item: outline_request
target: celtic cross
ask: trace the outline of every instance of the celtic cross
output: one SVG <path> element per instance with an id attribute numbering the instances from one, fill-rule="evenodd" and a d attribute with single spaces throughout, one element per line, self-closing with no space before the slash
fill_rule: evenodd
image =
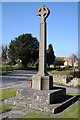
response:
<path id="1" fill-rule="evenodd" d="M 41 23 L 45 22 L 46 19 L 50 13 L 49 9 L 45 6 L 42 6 L 38 11 L 37 15 L 40 17 L 41 21 Z"/>
<path id="2" fill-rule="evenodd" d="M 40 35 L 39 50 L 39 66 L 38 73 L 32 77 L 32 88 L 38 90 L 49 90 L 53 88 L 53 80 L 52 76 L 48 76 L 50 75 L 47 73 L 47 59 L 46 61 L 47 57 L 46 51 L 47 37 L 46 39 L 47 34 L 46 29 L 47 31 L 47 26 L 46 19 L 48 16 L 50 12 L 50 11 L 46 6 L 42 6 L 38 11 L 37 15 L 40 17 Z"/>

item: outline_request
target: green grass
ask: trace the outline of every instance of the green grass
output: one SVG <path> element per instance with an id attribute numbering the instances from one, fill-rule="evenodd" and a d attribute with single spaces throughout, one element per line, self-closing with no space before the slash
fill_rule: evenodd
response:
<path id="1" fill-rule="evenodd" d="M 2 67 L 2 64 L 0 64 L 0 67 Z"/>
<path id="2" fill-rule="evenodd" d="M 47 115 L 42 115 L 38 113 L 29 113 L 29 114 L 24 116 L 19 119 L 20 120 L 24 120 L 24 118 L 51 118 Z"/>
<path id="3" fill-rule="evenodd" d="M 71 108 L 62 115 L 61 118 L 80 118 L 80 113 L 79 115 L 80 108 L 80 104 L 74 104 Z"/>
<path id="4" fill-rule="evenodd" d="M 80 96 L 80 93 L 69 93 L 66 95 L 76 96 Z"/>
<path id="5" fill-rule="evenodd" d="M 79 83 L 76 87 L 76 88 L 80 88 L 80 84 Z"/>
<path id="6" fill-rule="evenodd" d="M 0 75 L 8 75 L 9 74 L 13 72 L 11 71 L 0 71 Z"/>
<path id="7" fill-rule="evenodd" d="M 4 100 L 8 98 L 16 96 L 16 89 L 3 89 L 5 90 L 0 90 L 0 100 Z"/>
<path id="8" fill-rule="evenodd" d="M 0 65 L 0 75 L 3 74 L 1 75 L 6 75 L 12 72 L 13 70 L 12 66 L 8 65 Z"/>
<path id="9" fill-rule="evenodd" d="M 6 106 L 0 106 L 0 113 L 4 113 L 12 110 L 10 107 Z"/>
<path id="10" fill-rule="evenodd" d="M 21 117 L 19 120 L 24 120 L 26 118 L 30 118 L 30 119 L 33 118 L 46 118 L 48 120 L 50 120 L 50 119 L 51 118 L 51 119 L 52 120 L 52 119 L 55 120 L 57 119 L 55 118 L 66 118 L 64 119 L 69 118 L 80 118 L 80 113 L 79 115 L 80 108 L 80 104 L 78 105 L 79 104 L 75 104 L 69 108 L 70 109 L 66 111 L 60 115 L 56 116 L 58 115 L 54 116 L 54 114 L 52 118 L 52 115 L 50 118 L 50 116 L 49 114 L 49 116 L 47 115 L 40 114 L 38 113 L 39 114 L 35 113 L 30 113 L 26 115 Z M 39 119 L 41 120 L 43 119 Z M 29 119 L 28 119 L 28 120 L 29 120 Z"/>
<path id="11" fill-rule="evenodd" d="M 74 75 L 74 71 L 67 70 L 65 71 L 59 71 L 53 70 L 52 73 L 56 75 Z"/>

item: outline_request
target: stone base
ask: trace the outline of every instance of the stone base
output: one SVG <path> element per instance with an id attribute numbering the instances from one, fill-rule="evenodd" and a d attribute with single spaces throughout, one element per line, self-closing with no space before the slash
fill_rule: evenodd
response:
<path id="1" fill-rule="evenodd" d="M 17 93 L 17 98 L 19 95 L 19 98 L 23 99 L 21 98 L 26 98 L 24 99 L 29 100 L 34 104 L 35 102 L 35 105 L 38 101 L 39 104 L 47 104 L 45 105 L 50 104 L 54 104 L 60 102 L 63 98 L 65 94 L 66 96 L 66 89 L 62 89 L 58 88 L 60 89 L 46 90 L 40 90 L 42 91 L 30 89 L 20 91 L 18 95 Z"/>
<path id="2" fill-rule="evenodd" d="M 48 75 L 44 76 L 41 76 L 37 74 L 36 76 L 35 74 L 32 78 L 32 88 L 36 90 L 49 90 L 53 89 L 53 76 Z"/>
<path id="3" fill-rule="evenodd" d="M 36 110 L 38 110 L 50 113 L 57 113 L 63 111 L 65 109 L 77 100 L 76 97 L 73 97 L 66 95 L 66 90 L 63 88 L 64 89 L 60 88 L 62 89 L 58 88 L 57 89 L 55 88 L 52 90 L 40 90 L 42 91 L 38 90 L 28 89 L 18 90 L 17 93 L 16 97 L 12 98 L 10 98 L 4 101 L 5 103 L 19 107 L 23 107 L 27 109 Z"/>

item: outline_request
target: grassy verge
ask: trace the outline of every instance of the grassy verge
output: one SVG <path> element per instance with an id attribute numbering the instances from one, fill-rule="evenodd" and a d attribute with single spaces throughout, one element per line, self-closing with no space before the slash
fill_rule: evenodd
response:
<path id="1" fill-rule="evenodd" d="M 1 73 L 0 71 L 0 75 L 6 75 L 12 73 L 12 71 L 2 71 Z"/>
<path id="2" fill-rule="evenodd" d="M 68 110 L 63 113 L 61 113 L 61 115 L 56 116 L 58 115 L 51 117 L 53 116 L 49 117 L 51 116 L 49 115 L 50 116 L 41 114 L 34 113 L 30 113 L 26 115 L 21 117 L 19 120 L 29 119 L 28 120 L 30 119 L 28 118 L 32 119 L 30 118 L 36 118 L 34 119 L 38 118 L 47 118 L 45 119 L 50 120 L 50 117 L 51 119 L 52 120 L 52 119 L 55 120 L 57 119 L 55 118 L 80 118 L 80 113 L 79 115 L 80 108 L 80 104 L 75 104 L 68 109 L 70 110 Z M 39 119 L 41 120 L 43 119 Z"/>
<path id="3" fill-rule="evenodd" d="M 80 118 L 80 113 L 79 115 L 80 107 L 80 102 L 79 104 L 75 104 L 67 111 L 60 117 L 62 118 Z"/>
<path id="4" fill-rule="evenodd" d="M 76 96 L 80 96 L 80 93 L 69 93 L 66 95 Z"/>
<path id="5" fill-rule="evenodd" d="M 13 67 L 10 65 L 4 65 L 0 64 L 0 75 L 5 75 L 11 73 L 13 71 Z"/>
<path id="6" fill-rule="evenodd" d="M 53 70 L 52 73 L 56 75 L 74 75 L 74 71 L 67 70 L 65 71 L 59 71 Z"/>
<path id="7" fill-rule="evenodd" d="M 8 98 L 16 96 L 16 89 L 3 89 L 5 90 L 0 90 L 0 100 L 4 100 Z"/>
<path id="8" fill-rule="evenodd" d="M 80 88 L 80 84 L 79 83 L 76 87 L 76 88 Z"/>
<path id="9" fill-rule="evenodd" d="M 23 116 L 18 120 L 24 120 L 26 118 L 51 118 L 47 115 L 43 115 L 36 113 L 30 113 L 27 115 Z"/>
<path id="10" fill-rule="evenodd" d="M 0 113 L 4 113 L 12 110 L 10 107 L 6 106 L 0 106 Z"/>

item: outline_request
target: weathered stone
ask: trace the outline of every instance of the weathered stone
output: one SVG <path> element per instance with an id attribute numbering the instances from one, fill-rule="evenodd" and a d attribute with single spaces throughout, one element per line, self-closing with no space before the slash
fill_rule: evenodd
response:
<path id="1" fill-rule="evenodd" d="M 43 76 L 41 76 L 37 74 L 38 75 L 34 75 L 32 80 L 32 84 L 33 84 L 32 88 L 38 90 L 49 90 L 53 89 L 53 77 L 49 75 Z"/>
<path id="2" fill-rule="evenodd" d="M 16 105 L 13 107 L 21 107 L 21 110 L 23 107 L 25 111 L 25 109 L 34 110 L 38 110 L 43 111 L 49 113 L 54 113 L 62 111 L 67 107 L 72 104 L 77 100 L 77 97 L 74 96 L 74 97 L 66 95 L 65 92 L 67 91 L 63 88 L 60 88 L 62 89 L 55 87 L 57 88 L 55 88 L 52 90 L 43 90 L 39 91 L 39 90 L 28 89 L 24 89 L 22 93 L 21 93 L 23 97 L 24 95 L 24 99 L 16 98 L 18 97 L 9 98 L 7 99 L 6 104 L 9 104 L 13 106 L 13 101 L 15 101 Z M 29 94 L 30 95 L 29 99 L 30 98 L 29 100 L 28 98 Z"/>
<path id="3" fill-rule="evenodd" d="M 49 90 L 53 88 L 53 77 L 49 75 L 48 76 L 46 65 L 46 19 L 48 16 L 50 12 L 50 11 L 47 7 L 43 6 L 38 10 L 37 16 L 38 15 L 40 18 L 40 38 L 39 53 L 39 69 L 38 74 L 33 76 L 32 79 L 32 88 L 38 90 Z"/>
<path id="4" fill-rule="evenodd" d="M 79 85 L 80 83 L 80 78 L 74 78 L 71 80 L 69 81 L 71 82 L 66 83 L 66 75 L 55 75 L 54 73 L 53 78 L 53 82 L 57 84 L 60 84 L 68 86 L 74 86 L 74 87 Z"/>

